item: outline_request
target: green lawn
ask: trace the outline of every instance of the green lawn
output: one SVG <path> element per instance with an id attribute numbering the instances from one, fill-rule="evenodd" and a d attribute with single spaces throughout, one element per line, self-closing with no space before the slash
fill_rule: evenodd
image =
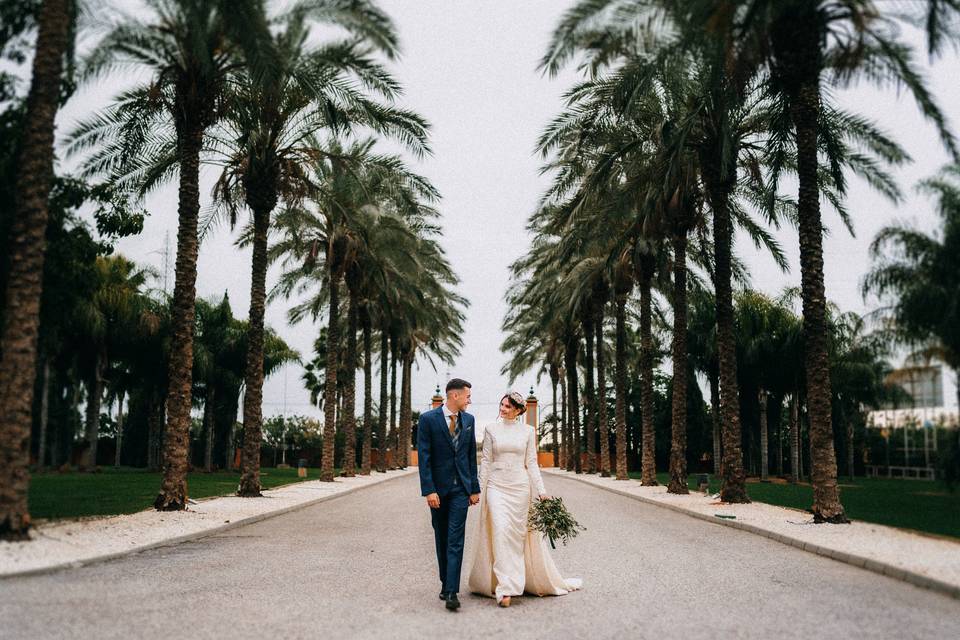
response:
<path id="1" fill-rule="evenodd" d="M 841 498 L 848 516 L 852 519 L 905 528 L 956 538 L 960 538 L 960 492 L 951 494 L 941 485 L 932 481 L 861 478 L 852 483 L 841 478 Z M 807 484 L 796 485 L 776 483 L 764 483 L 748 481 L 747 489 L 749 497 L 754 501 L 807 510 L 812 506 L 812 488 Z M 710 475 L 710 492 L 715 493 L 719 491 L 719 480 Z M 669 474 L 658 474 L 658 481 L 662 484 L 668 484 Z M 689 478 L 689 486 L 694 489 L 697 477 L 692 474 Z M 640 479 L 639 471 L 630 474 L 632 478 Z"/>
<path id="2" fill-rule="evenodd" d="M 159 490 L 161 476 L 159 472 L 150 472 L 140 469 L 103 467 L 99 473 L 59 472 L 36 473 L 32 475 L 29 496 L 29 504 L 32 518 L 69 518 L 87 516 L 133 513 L 150 507 Z M 194 472 L 188 475 L 189 496 L 194 499 L 235 493 L 239 482 L 239 472 L 218 471 L 213 473 Z M 264 489 L 301 481 L 295 468 L 283 469 L 268 468 L 261 471 L 261 483 Z M 310 468 L 306 480 L 316 480 L 319 476 L 319 469 Z"/>

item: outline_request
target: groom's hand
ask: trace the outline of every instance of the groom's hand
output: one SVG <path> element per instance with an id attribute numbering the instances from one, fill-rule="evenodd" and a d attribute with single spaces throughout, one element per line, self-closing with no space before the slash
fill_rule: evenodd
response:
<path id="1" fill-rule="evenodd" d="M 471 506 L 478 504 L 480 499 L 480 494 L 473 494 L 469 496 L 469 502 Z"/>
<path id="2" fill-rule="evenodd" d="M 438 493 L 431 493 L 426 496 L 428 506 L 432 509 L 438 509 L 440 506 L 440 499 Z"/>

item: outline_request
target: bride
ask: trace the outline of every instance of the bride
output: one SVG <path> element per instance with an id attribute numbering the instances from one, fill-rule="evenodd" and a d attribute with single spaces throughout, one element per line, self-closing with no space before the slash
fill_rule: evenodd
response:
<path id="1" fill-rule="evenodd" d="M 509 607 L 511 596 L 518 596 L 525 592 L 537 595 L 562 595 L 581 587 L 581 579 L 564 579 L 555 566 L 542 535 L 528 530 L 528 511 L 533 498 L 547 498 L 537 460 L 537 445 L 534 429 L 519 420 L 525 409 L 524 397 L 512 391 L 500 400 L 500 420 L 485 427 L 479 475 L 481 491 L 478 531 L 469 582 L 470 592 L 496 598 L 500 606 Z"/>

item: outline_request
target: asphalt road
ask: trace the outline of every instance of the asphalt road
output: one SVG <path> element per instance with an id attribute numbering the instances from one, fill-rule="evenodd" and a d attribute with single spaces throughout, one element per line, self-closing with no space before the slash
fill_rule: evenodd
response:
<path id="1" fill-rule="evenodd" d="M 518 597 L 510 609 L 499 609 L 493 600 L 461 593 L 462 609 L 447 613 L 439 599 L 430 518 L 412 475 L 295 512 L 191 543 L 157 549 L 102 564 L 47 575 L 0 581 L 0 638 L 338 638 L 447 638 L 772 638 L 960 638 L 960 601 L 736 530 L 704 522 L 562 478 L 546 477 L 549 493 L 560 495 L 587 530 L 569 546 L 553 552 L 563 575 L 584 578 L 585 589 L 559 598 Z M 468 525 L 467 560 L 471 549 L 473 510 Z"/>

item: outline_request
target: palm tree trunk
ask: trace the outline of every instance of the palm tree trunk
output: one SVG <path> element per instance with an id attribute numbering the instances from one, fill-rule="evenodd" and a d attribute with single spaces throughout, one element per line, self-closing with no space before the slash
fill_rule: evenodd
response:
<path id="1" fill-rule="evenodd" d="M 852 421 L 841 411 L 841 415 L 844 419 L 845 425 L 845 430 L 847 449 L 847 469 L 849 480 L 852 482 L 855 476 L 854 469 L 855 462 L 854 439 L 854 430 Z"/>
<path id="2" fill-rule="evenodd" d="M 789 430 L 790 445 L 791 465 L 791 482 L 795 484 L 799 482 L 800 476 L 799 469 L 800 443 L 798 412 L 799 399 L 795 393 L 790 405 Z"/>
<path id="3" fill-rule="evenodd" d="M 599 302 L 595 327 L 596 335 L 596 358 L 597 380 L 597 404 L 598 408 L 597 417 L 600 446 L 600 472 L 602 477 L 610 477 L 609 435 L 607 419 L 605 365 L 604 352 L 604 334 L 603 330 L 604 318 L 604 302 Z"/>
<path id="4" fill-rule="evenodd" d="M 412 353 L 404 353 L 401 358 L 402 364 L 401 394 L 398 433 L 397 467 L 402 469 L 407 467 L 409 463 L 409 454 L 411 439 L 412 416 L 411 409 L 411 378 L 413 357 Z"/>
<path id="5" fill-rule="evenodd" d="M 121 464 L 121 457 L 123 437 L 123 428 L 124 424 L 123 417 L 123 406 L 125 395 L 124 391 L 121 389 L 118 394 L 117 432 L 115 454 L 115 467 L 119 468 Z"/>
<path id="6" fill-rule="evenodd" d="M 363 351 L 364 382 L 363 437 L 361 455 L 361 475 L 370 475 L 371 471 L 372 423 L 372 331 L 369 308 L 365 304 L 361 310 L 361 316 Z"/>
<path id="7" fill-rule="evenodd" d="M 561 427 L 560 468 L 569 470 L 570 450 L 570 439 L 571 441 L 568 406 L 567 384 L 566 380 L 567 376 L 565 367 L 560 370 L 560 385 L 562 409 Z"/>
<path id="8" fill-rule="evenodd" d="M 721 437 L 722 421 L 720 413 L 720 404 L 718 375 L 711 375 L 709 379 L 711 409 L 712 425 L 713 455 L 713 473 L 718 476 L 721 475 L 722 464 L 721 463 Z"/>
<path id="9" fill-rule="evenodd" d="M 560 416 L 558 404 L 558 386 L 559 382 L 558 377 L 557 368 L 555 364 L 551 364 L 550 369 L 550 375 L 552 392 L 553 434 L 553 466 L 559 468 L 560 466 L 559 436 L 560 424 Z"/>
<path id="10" fill-rule="evenodd" d="M 397 346 L 395 338 L 391 338 L 391 354 L 390 409 L 389 442 L 393 451 L 393 468 L 397 468 L 398 453 L 397 412 L 397 377 L 398 353 Z"/>
<path id="11" fill-rule="evenodd" d="M 723 456 L 721 494 L 721 501 L 735 503 L 746 503 L 750 501 L 747 495 L 743 458 L 734 320 L 731 280 L 732 276 L 731 257 L 733 235 L 729 209 L 729 194 L 733 186 L 732 180 L 721 180 L 719 162 L 708 162 L 707 166 L 712 168 L 708 172 L 710 187 L 708 193 L 713 211 L 713 227 L 715 262 L 715 271 L 714 275 L 719 378 L 720 425 L 722 429 Z"/>
<path id="12" fill-rule="evenodd" d="M 149 471 L 157 471 L 160 467 L 160 451 L 162 444 L 162 423 L 163 419 L 162 412 L 162 398 L 151 397 L 148 419 L 147 466 Z"/>
<path id="13" fill-rule="evenodd" d="M 645 486 L 655 486 L 659 484 L 656 475 L 655 446 L 655 434 L 653 421 L 654 401 L 653 378 L 653 342 L 651 324 L 652 309 L 651 288 L 651 274 L 644 274 L 640 279 L 640 299 L 641 303 L 640 316 L 641 350 L 640 354 L 642 446 L 641 459 L 641 484 Z"/>
<path id="14" fill-rule="evenodd" d="M 339 342 L 339 292 L 341 276 L 331 269 L 329 276 L 329 310 L 324 397 L 324 415 L 323 446 L 320 477 L 320 481 L 334 482 L 334 460 L 336 427 L 337 375 L 339 357 L 337 346 Z"/>
<path id="15" fill-rule="evenodd" d="M 594 390 L 594 362 L 593 358 L 594 350 L 594 328 L 593 317 L 589 310 L 584 312 L 584 318 L 582 322 L 585 340 L 585 372 L 584 393 L 585 397 L 584 408 L 584 433 L 587 465 L 584 472 L 593 474 L 597 472 L 595 449 L 597 413 L 596 409 L 597 405 Z"/>
<path id="16" fill-rule="evenodd" d="M 783 396 L 781 395 L 778 399 L 778 406 L 776 432 L 777 456 L 776 472 L 778 477 L 783 477 L 783 451 L 782 422 Z"/>
<path id="17" fill-rule="evenodd" d="M 761 467 L 760 474 L 762 482 L 769 482 L 769 448 L 768 433 L 767 406 L 768 394 L 765 390 L 761 389 L 758 394 L 758 398 L 760 419 L 760 439 Z"/>
<path id="18" fill-rule="evenodd" d="M 829 329 L 826 322 L 826 303 L 823 268 L 822 229 L 819 200 L 817 147 L 820 100 L 818 76 L 814 75 L 812 79 L 801 84 L 794 97 L 792 114 L 797 134 L 797 174 L 799 186 L 798 206 L 805 373 L 807 386 L 807 410 L 810 422 L 811 460 L 811 482 L 813 486 L 813 512 L 815 522 L 849 523 L 840 500 L 831 416 L 831 393 L 828 349 Z"/>
<path id="19" fill-rule="evenodd" d="M 672 238 L 672 244 L 674 256 L 673 274 L 674 278 L 673 297 L 673 329 L 672 352 L 673 367 L 671 444 L 670 461 L 670 481 L 668 485 L 668 493 L 685 494 L 689 493 L 687 478 L 686 458 L 687 386 L 687 335 L 686 254 L 687 237 L 685 233 L 675 233 Z"/>
<path id="20" fill-rule="evenodd" d="M 50 377 L 50 361 L 48 357 L 44 357 L 43 380 L 41 394 L 40 419 L 40 427 L 38 451 L 38 469 L 45 469 L 49 416 L 49 399 Z"/>
<path id="21" fill-rule="evenodd" d="M 386 429 L 388 413 L 388 371 L 390 364 L 389 336 L 384 322 L 381 331 L 380 374 L 380 389 L 378 415 L 378 456 L 377 471 L 382 473 L 387 471 L 386 457 L 388 448 L 387 443 Z"/>
<path id="22" fill-rule="evenodd" d="M 225 452 L 225 470 L 231 470 L 234 468 L 235 450 L 234 444 L 235 440 L 235 429 L 236 423 L 232 421 L 227 428 Z"/>
<path id="23" fill-rule="evenodd" d="M 29 449 L 34 385 L 36 376 L 37 347 L 49 195 L 53 178 L 54 145 L 54 121 L 59 104 L 62 63 L 68 44 L 73 11 L 71 0 L 44 0 L 37 17 L 38 32 L 16 181 L 16 205 L 9 237 L 9 271 L 7 277 L 4 323 L 0 335 L 0 540 L 26 540 L 31 524 L 27 499 L 29 484 Z"/>
<path id="24" fill-rule="evenodd" d="M 215 415 L 214 411 L 215 391 L 215 386 L 208 383 L 207 391 L 204 406 L 204 421 L 206 429 L 206 437 L 204 459 L 204 468 L 207 473 L 213 472 L 213 454 L 215 435 Z"/>
<path id="25" fill-rule="evenodd" d="M 192 380 L 194 324 L 198 249 L 199 187 L 199 169 L 203 135 L 203 127 L 195 123 L 184 126 L 178 133 L 178 153 L 180 160 L 180 171 L 177 250 L 171 328 L 171 348 L 168 370 L 169 377 L 166 408 L 167 423 L 163 441 L 163 472 L 160 491 L 153 504 L 158 511 L 185 510 L 188 494 L 187 479 Z"/>
<path id="26" fill-rule="evenodd" d="M 86 468 L 91 471 L 95 471 L 97 467 L 97 454 L 99 435 L 100 412 L 103 392 L 103 369 L 106 363 L 104 355 L 100 349 L 95 353 L 91 376 L 88 386 L 88 394 L 86 410 L 86 416 L 85 435 L 88 447 L 87 452 Z"/>
<path id="27" fill-rule="evenodd" d="M 343 425 L 345 436 L 344 458 L 343 469 L 341 475 L 345 477 L 355 477 L 356 457 L 356 415 L 355 406 L 356 384 L 357 354 L 358 304 L 356 292 L 349 288 L 347 342 L 345 364 L 346 379 L 344 383 L 343 400 Z"/>
<path id="28" fill-rule="evenodd" d="M 572 435 L 571 441 L 572 447 L 568 448 L 569 455 L 566 466 L 568 471 L 582 472 L 581 463 L 581 453 L 577 369 L 577 362 L 578 340 L 574 338 L 568 340 L 565 346 L 565 363 L 568 378 L 567 385 L 569 403 L 568 412 L 571 427 L 570 428 Z"/>
<path id="29" fill-rule="evenodd" d="M 264 325 L 268 239 L 270 216 L 276 199 L 272 198 L 266 203 L 252 203 L 254 223 L 251 291 L 245 377 L 245 389 L 243 405 L 244 440 L 239 488 L 237 494 L 242 497 L 256 497 L 261 495 L 260 472 L 260 460 L 262 440 L 262 394 L 264 378 Z"/>
<path id="30" fill-rule="evenodd" d="M 626 295 L 617 295 L 615 302 L 616 332 L 615 374 L 616 414 L 616 480 L 628 480 L 627 455 L 626 390 L 626 377 L 627 379 L 625 346 L 626 338 L 626 324 L 625 317 Z"/>

